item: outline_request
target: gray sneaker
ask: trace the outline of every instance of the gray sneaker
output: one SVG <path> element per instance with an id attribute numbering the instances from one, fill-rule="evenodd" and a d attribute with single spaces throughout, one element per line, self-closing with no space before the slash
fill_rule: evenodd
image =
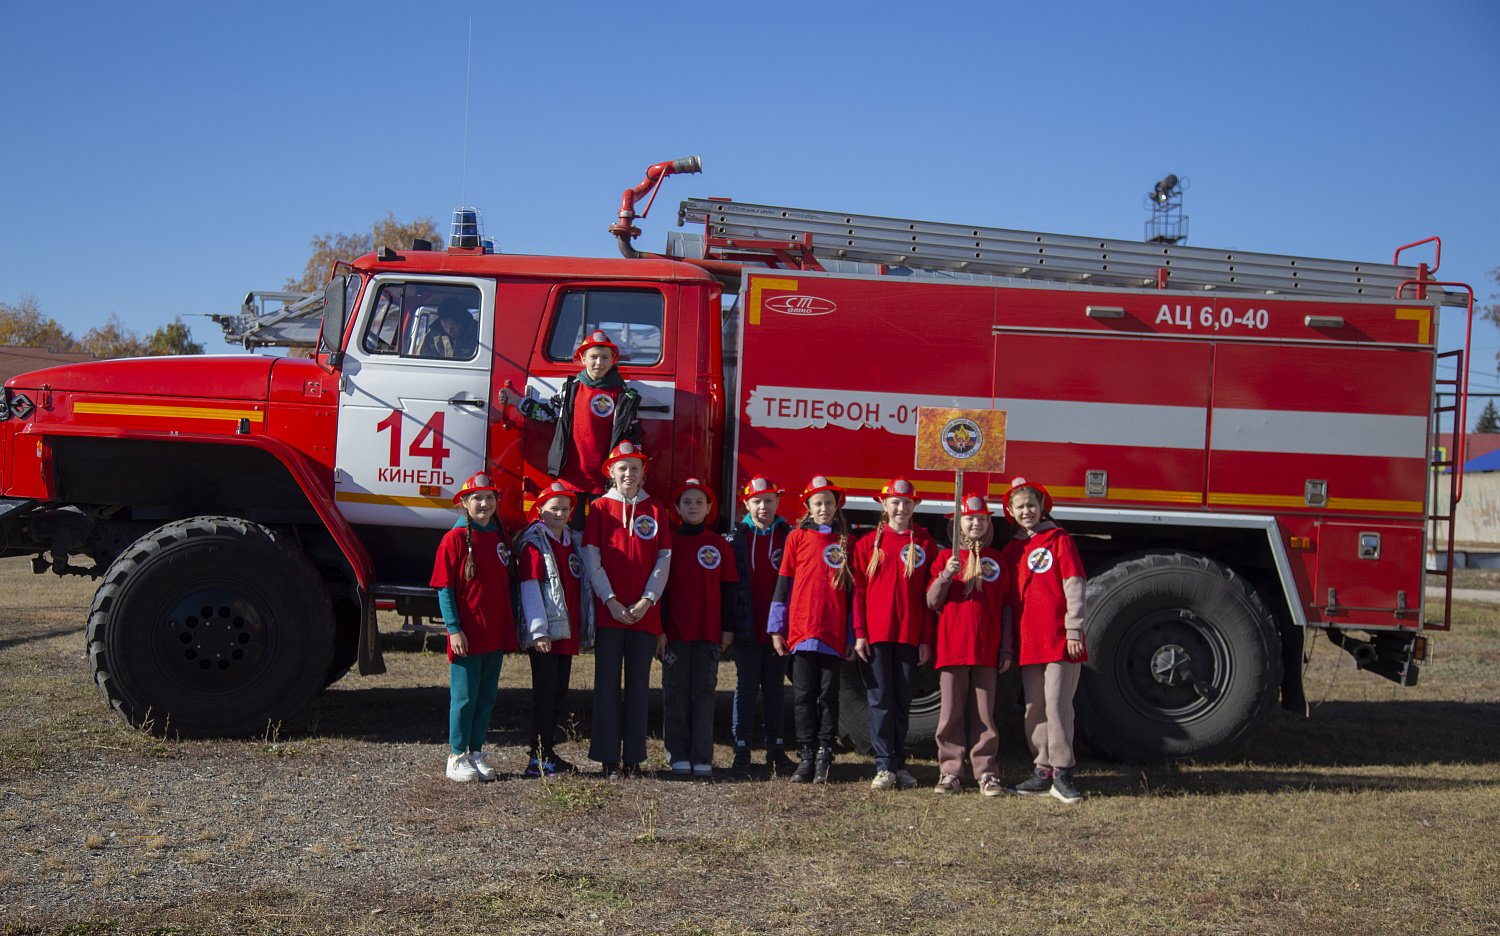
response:
<path id="1" fill-rule="evenodd" d="M 1036 767 L 1032 776 L 1026 780 L 1016 784 L 1009 789 L 1013 794 L 1023 795 L 1044 794 L 1049 792 L 1052 786 L 1052 771 L 1045 767 Z"/>
<path id="2" fill-rule="evenodd" d="M 1067 804 L 1074 804 L 1080 802 L 1082 798 L 1082 794 L 1072 781 L 1071 769 L 1057 769 L 1053 771 L 1050 792 L 1053 797 Z"/>
<path id="3" fill-rule="evenodd" d="M 916 778 L 905 769 L 902 768 L 895 771 L 895 778 L 898 786 L 902 789 L 914 789 L 918 784 Z"/>

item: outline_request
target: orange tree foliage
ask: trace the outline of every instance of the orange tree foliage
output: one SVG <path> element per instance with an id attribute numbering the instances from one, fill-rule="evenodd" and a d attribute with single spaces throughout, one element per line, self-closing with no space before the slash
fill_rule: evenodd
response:
<path id="1" fill-rule="evenodd" d="M 204 346 L 192 341 L 189 327 L 178 318 L 171 323 L 160 327 L 145 340 L 123 326 L 116 315 L 111 315 L 103 325 L 92 328 L 79 340 L 53 319 L 42 313 L 34 296 L 23 295 L 16 304 L 0 302 L 0 345 L 9 346 L 44 347 L 56 352 L 86 351 L 98 358 L 113 358 L 159 355 L 202 354 Z"/>
<path id="2" fill-rule="evenodd" d="M 346 234 L 340 233 L 329 233 L 313 238 L 309 245 L 312 252 L 299 279 L 287 279 L 285 290 L 310 293 L 321 290 L 331 274 L 335 262 L 340 260 L 351 261 L 381 246 L 386 246 L 399 250 L 409 249 L 414 239 L 424 239 L 439 245 L 443 242 L 431 217 L 420 216 L 408 224 L 399 223 L 390 211 L 385 217 L 373 225 L 369 231 Z"/>

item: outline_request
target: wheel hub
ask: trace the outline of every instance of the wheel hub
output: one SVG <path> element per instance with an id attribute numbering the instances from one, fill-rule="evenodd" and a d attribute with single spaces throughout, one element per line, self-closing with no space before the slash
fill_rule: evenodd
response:
<path id="1" fill-rule="evenodd" d="M 1184 648 L 1176 644 L 1167 644 L 1162 646 L 1153 654 L 1150 666 L 1152 676 L 1160 683 L 1167 686 L 1174 687 L 1191 682 L 1191 657 Z"/>
<path id="2" fill-rule="evenodd" d="M 267 649 L 268 639 L 265 613 L 241 593 L 227 589 L 206 588 L 192 591 L 171 604 L 155 627 L 157 652 L 167 671 L 181 683 L 196 689 L 225 690 L 239 686 L 254 676 Z"/>

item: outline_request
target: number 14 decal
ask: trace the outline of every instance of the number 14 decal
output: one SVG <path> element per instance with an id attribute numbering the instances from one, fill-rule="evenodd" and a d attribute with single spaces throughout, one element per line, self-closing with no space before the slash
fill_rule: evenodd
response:
<path id="1" fill-rule="evenodd" d="M 441 410 L 434 413 L 423 426 L 408 448 L 407 453 L 415 458 L 430 457 L 432 470 L 441 468 L 443 462 L 452 452 L 443 446 L 445 413 Z M 402 411 L 393 410 L 387 418 L 376 424 L 377 433 L 390 430 L 389 457 L 389 467 L 400 467 L 401 459 Z M 430 444 L 423 445 L 430 438 Z"/>

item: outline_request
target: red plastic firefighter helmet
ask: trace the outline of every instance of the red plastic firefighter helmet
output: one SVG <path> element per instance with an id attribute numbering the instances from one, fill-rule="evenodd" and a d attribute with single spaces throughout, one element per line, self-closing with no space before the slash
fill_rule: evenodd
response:
<path id="1" fill-rule="evenodd" d="M 615 361 L 619 359 L 620 355 L 618 347 L 612 342 L 604 331 L 595 329 L 573 353 L 573 362 L 582 363 L 583 354 L 589 349 L 595 347 L 607 347 L 611 352 Z"/>
<path id="2" fill-rule="evenodd" d="M 983 493 L 970 490 L 965 493 L 961 502 L 961 516 L 990 515 L 991 509 Z M 950 512 L 944 516 L 948 519 L 952 519 L 954 515 Z"/>
<path id="3" fill-rule="evenodd" d="M 805 507 L 812 496 L 823 491 L 829 491 L 835 494 L 838 508 L 842 508 L 845 503 L 845 494 L 843 489 L 834 484 L 826 476 L 818 475 L 813 477 L 800 496 L 802 502 Z"/>
<path id="4" fill-rule="evenodd" d="M 741 493 L 741 502 L 753 497 L 773 495 L 779 497 L 785 494 L 785 490 L 777 487 L 771 479 L 761 475 L 756 475 L 747 482 Z"/>
<path id="5" fill-rule="evenodd" d="M 1029 488 L 1038 492 L 1042 499 L 1042 515 L 1050 516 L 1053 506 L 1053 502 L 1050 494 L 1044 486 L 1039 483 L 1029 481 L 1025 478 L 1018 476 L 1012 480 L 1010 488 L 1006 492 L 1004 503 L 1006 515 L 1013 518 L 1011 500 L 1014 493 L 1020 490 Z"/>
<path id="6" fill-rule="evenodd" d="M 558 497 L 566 497 L 575 510 L 578 502 L 578 492 L 572 487 L 564 482 L 556 481 L 542 488 L 533 504 L 530 514 L 532 521 L 539 520 L 541 508 L 549 501 Z"/>
<path id="7" fill-rule="evenodd" d="M 467 479 L 455 494 L 452 500 L 457 506 L 466 495 L 480 491 L 488 490 L 496 493 L 497 499 L 500 492 L 499 488 L 493 484 L 488 475 L 483 472 L 479 472 Z"/>
<path id="8" fill-rule="evenodd" d="M 923 500 L 917 493 L 913 484 L 903 477 L 898 476 L 883 486 L 880 492 L 874 499 L 881 504 L 887 499 L 894 497 L 909 499 L 915 503 L 919 503 Z"/>
<path id="9" fill-rule="evenodd" d="M 603 462 L 602 471 L 607 478 L 610 474 L 610 470 L 613 463 L 624 459 L 633 458 L 641 461 L 643 470 L 648 469 L 651 461 L 644 453 L 639 446 L 627 440 L 619 443 L 609 454 Z"/>
<path id="10" fill-rule="evenodd" d="M 682 495 L 689 490 L 700 490 L 708 500 L 708 512 L 703 522 L 708 523 L 713 521 L 717 515 L 717 505 L 715 496 L 706 484 L 697 478 L 689 478 L 673 492 L 671 506 L 672 512 L 682 519 L 678 508 L 678 503 Z"/>

